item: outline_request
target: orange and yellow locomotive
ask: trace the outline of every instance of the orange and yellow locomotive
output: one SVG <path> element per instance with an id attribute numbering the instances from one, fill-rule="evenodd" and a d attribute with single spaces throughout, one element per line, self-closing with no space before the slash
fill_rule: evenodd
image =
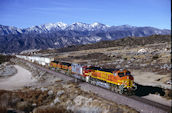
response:
<path id="1" fill-rule="evenodd" d="M 136 86 L 134 83 L 134 79 L 130 72 L 131 71 L 129 71 L 125 69 L 107 69 L 98 67 L 88 66 L 83 66 L 79 64 L 72 63 L 72 64 L 65 62 L 53 61 L 50 63 L 50 67 L 52 67 L 56 69 L 60 69 L 65 71 L 71 74 L 68 75 L 75 77 L 77 79 L 81 79 L 85 81 L 94 85 L 99 85 L 97 86 L 105 87 L 111 90 L 112 91 L 117 92 L 121 94 L 130 94 L 134 92 L 134 89 L 135 91 L 137 87 Z"/>
<path id="2" fill-rule="evenodd" d="M 134 83 L 134 79 L 130 72 L 131 71 L 129 71 L 125 69 L 108 69 L 96 67 L 90 67 L 86 69 L 89 70 L 86 75 L 88 75 L 90 83 L 97 85 L 97 83 L 101 83 L 100 82 L 106 86 L 108 86 L 106 87 L 113 91 L 118 92 L 121 94 L 126 93 L 124 94 L 134 93 L 132 92 L 136 89 L 136 85 Z"/>

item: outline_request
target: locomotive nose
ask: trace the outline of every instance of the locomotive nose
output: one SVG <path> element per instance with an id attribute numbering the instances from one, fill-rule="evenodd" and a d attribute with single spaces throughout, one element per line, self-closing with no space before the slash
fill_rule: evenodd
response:
<path id="1" fill-rule="evenodd" d="M 132 75 L 129 75 L 129 79 L 131 80 L 135 80 L 134 79 Z"/>

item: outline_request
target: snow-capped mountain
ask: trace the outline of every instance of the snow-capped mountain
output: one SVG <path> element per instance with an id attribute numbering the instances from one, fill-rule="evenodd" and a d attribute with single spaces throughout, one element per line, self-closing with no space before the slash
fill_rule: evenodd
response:
<path id="1" fill-rule="evenodd" d="M 96 22 L 92 24 L 88 24 L 80 22 L 77 22 L 70 25 L 64 24 L 66 23 L 59 22 L 57 23 L 53 23 L 55 24 L 51 23 L 38 26 L 34 26 L 26 29 L 26 31 L 33 32 L 33 31 L 36 32 L 40 33 L 45 32 L 51 32 L 57 30 L 66 30 L 81 31 L 90 31 L 101 30 L 105 30 L 109 27 L 103 24 L 99 23 Z"/>
<path id="2" fill-rule="evenodd" d="M 66 30 L 70 30 L 81 31 L 89 30 L 89 24 L 79 22 L 75 22 L 77 23 L 74 23 L 70 25 L 66 28 Z"/>
<path id="3" fill-rule="evenodd" d="M 24 50 L 33 49 L 41 49 L 54 48 L 65 47 L 70 45 L 81 44 L 94 43 L 103 40 L 113 40 L 125 37 L 133 37 L 131 36 L 137 37 L 150 36 L 148 35 L 160 34 L 164 35 L 165 34 L 170 34 L 170 30 L 153 28 L 154 27 L 139 27 L 127 25 L 115 26 L 109 26 L 99 23 L 96 22 L 91 24 L 81 23 L 83 22 L 77 22 L 70 25 L 60 22 L 56 23 L 52 23 L 36 26 L 31 27 L 22 29 L 14 27 L 0 25 L 0 53 L 3 53 L 20 52 Z"/>
<path id="4" fill-rule="evenodd" d="M 0 35 L 14 34 L 23 33 L 22 29 L 21 29 L 14 27 L 10 26 L 6 26 L 0 25 Z"/>
<path id="5" fill-rule="evenodd" d="M 56 22 L 58 23 L 54 23 L 44 24 L 43 25 L 28 27 L 30 28 L 20 29 L 15 27 L 11 27 L 0 25 L 0 35 L 10 34 L 27 33 L 34 33 L 32 32 L 39 33 L 50 33 L 54 31 L 60 31 L 64 30 L 67 31 L 71 30 L 76 31 L 90 31 L 105 30 L 110 27 L 107 27 L 109 26 L 99 23 L 96 22 L 92 24 L 88 24 L 80 22 L 72 23 L 74 24 L 68 25 L 67 24 L 60 22 Z"/>
<path id="6" fill-rule="evenodd" d="M 66 30 L 70 30 L 81 31 L 92 31 L 101 30 L 105 30 L 109 27 L 105 25 L 100 23 L 94 22 L 96 23 L 90 24 L 82 23 L 80 22 L 76 22 L 78 23 L 73 23 L 73 24 L 68 26 Z"/>
<path id="7" fill-rule="evenodd" d="M 20 34 L 37 33 L 50 33 L 58 31 L 97 31 L 95 32 L 100 31 L 118 31 L 125 30 L 123 31 L 130 30 L 137 30 L 138 28 L 143 30 L 148 29 L 152 31 L 153 29 L 155 32 L 155 34 L 161 34 L 165 33 L 166 35 L 166 32 L 169 33 L 169 30 L 163 30 L 151 27 L 139 27 L 127 25 L 115 26 L 110 26 L 96 22 L 91 24 L 81 23 L 83 22 L 77 22 L 70 25 L 64 24 L 66 23 L 58 22 L 56 23 L 52 23 L 40 25 L 22 29 L 14 27 L 0 25 L 0 35 L 16 34 Z"/>
<path id="8" fill-rule="evenodd" d="M 92 29 L 90 30 L 95 30 L 93 29 L 100 30 L 105 30 L 109 28 L 109 26 L 99 23 L 96 22 L 90 25 Z"/>
<path id="9" fill-rule="evenodd" d="M 37 26 L 35 26 L 28 28 L 24 29 L 25 32 L 24 33 L 34 32 L 39 33 L 44 33 L 42 32 L 47 33 L 53 31 L 59 30 L 63 30 L 67 28 L 68 25 L 64 23 L 60 22 L 56 23 L 51 23 Z"/>

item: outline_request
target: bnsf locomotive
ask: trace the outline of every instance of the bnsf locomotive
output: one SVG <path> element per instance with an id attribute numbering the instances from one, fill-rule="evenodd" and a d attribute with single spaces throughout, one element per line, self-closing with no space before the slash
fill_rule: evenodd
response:
<path id="1" fill-rule="evenodd" d="M 83 66 L 79 64 L 73 63 L 62 62 L 56 61 L 51 61 L 49 66 L 52 68 L 60 70 L 64 70 L 66 73 L 66 74 L 74 77 L 77 79 L 79 79 L 92 84 L 95 85 L 99 86 L 104 87 L 111 90 L 111 91 L 120 93 L 121 94 L 125 94 L 129 95 L 133 94 L 137 87 L 136 86 L 134 83 L 134 79 L 130 72 L 131 71 L 129 71 L 125 69 L 108 69 L 92 66 Z"/>

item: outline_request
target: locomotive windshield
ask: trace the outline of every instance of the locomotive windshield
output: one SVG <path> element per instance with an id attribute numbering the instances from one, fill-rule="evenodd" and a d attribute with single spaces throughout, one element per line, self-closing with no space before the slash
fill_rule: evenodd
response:
<path id="1" fill-rule="evenodd" d="M 118 73 L 119 77 L 123 77 L 124 75 L 124 73 Z"/>
<path id="2" fill-rule="evenodd" d="M 128 71 L 127 70 L 126 75 L 130 75 L 132 74 Z"/>

